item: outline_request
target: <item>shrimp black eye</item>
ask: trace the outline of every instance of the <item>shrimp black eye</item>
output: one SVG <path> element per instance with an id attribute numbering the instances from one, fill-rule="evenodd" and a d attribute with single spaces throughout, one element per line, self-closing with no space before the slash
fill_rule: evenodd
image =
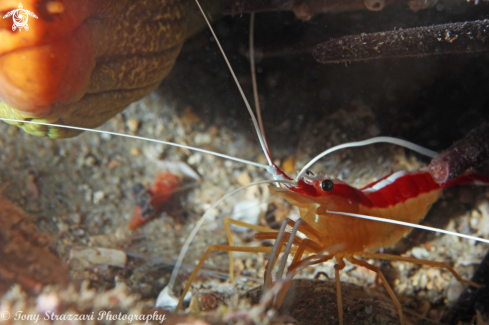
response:
<path id="1" fill-rule="evenodd" d="M 306 175 L 310 176 L 314 176 L 314 173 L 312 171 L 308 170 L 306 171 Z"/>
<path id="2" fill-rule="evenodd" d="M 334 184 L 332 180 L 326 179 L 321 182 L 321 188 L 325 191 L 329 191 L 333 190 L 334 186 Z"/>

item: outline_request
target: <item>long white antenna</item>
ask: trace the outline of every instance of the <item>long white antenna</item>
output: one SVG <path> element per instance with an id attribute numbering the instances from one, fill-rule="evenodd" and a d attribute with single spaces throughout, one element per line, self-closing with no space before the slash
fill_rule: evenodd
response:
<path id="1" fill-rule="evenodd" d="M 163 144 L 181 148 L 183 148 L 212 155 L 242 163 L 249 164 L 258 167 L 263 168 L 270 172 L 271 169 L 270 166 L 246 160 L 223 154 L 203 149 L 188 146 L 170 142 L 145 137 L 137 136 L 121 133 L 107 131 L 87 128 L 64 125 L 29 121 L 20 120 L 5 118 L 0 118 L 0 120 L 12 122 L 17 122 L 40 125 L 71 129 L 75 130 L 91 132 L 113 135 L 123 137 L 140 140 Z"/>
<path id="2" fill-rule="evenodd" d="M 326 213 L 348 216 L 353 217 L 370 220 L 383 222 L 420 229 L 451 235 L 463 238 L 470 239 L 480 242 L 488 243 L 489 245 L 489 240 L 473 236 L 463 234 L 454 232 L 432 227 L 411 223 L 394 220 L 390 219 L 386 219 L 372 216 L 358 214 L 341 212 L 335 211 L 328 211 L 327 209 Z"/>
<path id="3" fill-rule="evenodd" d="M 241 95 L 250 115 L 255 129 L 261 146 L 264 152 L 268 162 L 270 166 L 273 166 L 273 162 L 267 153 L 268 153 L 266 144 L 263 138 L 256 118 L 246 97 L 229 62 L 227 57 L 208 19 L 201 6 L 198 0 L 195 0 L 209 28 L 220 50 L 231 73 Z"/>
<path id="4" fill-rule="evenodd" d="M 255 105 L 256 113 L 261 133 L 266 147 L 267 153 L 270 157 L 270 160 L 272 160 L 267 141 L 261 113 L 261 109 L 259 101 L 257 82 L 256 75 L 255 61 L 254 40 L 254 29 L 255 13 L 251 13 L 250 16 L 249 44 L 250 70 L 251 68 L 252 81 L 253 93 Z"/>
<path id="5" fill-rule="evenodd" d="M 346 148 L 357 147 L 364 146 L 376 143 L 389 143 L 404 147 L 414 151 L 432 158 L 438 155 L 438 153 L 408 141 L 391 137 L 382 136 L 360 141 L 341 144 L 327 150 L 318 155 L 305 165 L 301 171 L 300 171 L 295 180 L 297 181 L 301 179 L 309 168 L 316 162 L 320 159 L 329 154 L 335 151 Z"/>

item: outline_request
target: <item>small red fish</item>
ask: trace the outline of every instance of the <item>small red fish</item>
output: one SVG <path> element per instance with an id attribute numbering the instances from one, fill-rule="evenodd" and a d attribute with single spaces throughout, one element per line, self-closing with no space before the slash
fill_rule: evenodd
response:
<path id="1" fill-rule="evenodd" d="M 163 172 L 156 175 L 154 179 L 153 184 L 149 187 L 148 192 L 151 197 L 151 204 L 156 211 L 161 211 L 162 205 L 171 198 L 175 190 L 178 186 L 180 182 L 179 177 L 169 172 Z"/>
<path id="2" fill-rule="evenodd" d="M 128 227 L 129 230 L 136 229 L 155 217 L 161 212 L 163 211 L 165 203 L 171 198 L 180 181 L 179 177 L 169 172 L 161 172 L 156 175 L 152 183 L 148 189 L 145 189 L 142 185 L 136 186 L 133 189 L 135 196 L 137 206 L 135 207 L 134 212 Z"/>

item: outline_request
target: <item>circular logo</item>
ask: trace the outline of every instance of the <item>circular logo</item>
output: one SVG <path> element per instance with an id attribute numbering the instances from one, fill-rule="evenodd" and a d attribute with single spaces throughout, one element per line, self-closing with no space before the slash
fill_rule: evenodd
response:
<path id="1" fill-rule="evenodd" d="M 27 25 L 28 19 L 28 15 L 26 11 L 22 9 L 17 9 L 13 16 L 13 20 L 15 25 L 19 28 L 21 29 L 25 27 Z"/>
<path id="2" fill-rule="evenodd" d="M 13 21 L 12 30 L 12 31 L 16 31 L 17 29 L 20 33 L 24 28 L 27 32 L 29 29 L 29 25 L 27 24 L 28 20 L 28 15 L 37 19 L 38 17 L 32 12 L 28 10 L 23 9 L 23 7 L 21 3 L 19 3 L 18 9 L 10 10 L 7 14 L 3 16 L 3 19 L 5 19 L 12 16 Z"/>
<path id="3" fill-rule="evenodd" d="M 2 311 L 0 314 L 0 319 L 5 320 L 9 320 L 10 318 L 10 313 L 7 311 Z"/>

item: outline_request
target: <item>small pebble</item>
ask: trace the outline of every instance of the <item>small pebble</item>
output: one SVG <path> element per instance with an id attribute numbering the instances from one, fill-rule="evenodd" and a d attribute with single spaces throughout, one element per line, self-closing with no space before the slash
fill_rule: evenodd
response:
<path id="1" fill-rule="evenodd" d="M 195 145 L 199 146 L 203 145 L 208 144 L 211 142 L 211 137 L 209 134 L 205 133 L 197 133 L 194 138 L 194 141 Z"/>
<path id="2" fill-rule="evenodd" d="M 139 156 L 141 153 L 141 151 L 137 148 L 134 147 L 130 149 L 130 154 L 134 156 Z"/>
<path id="3" fill-rule="evenodd" d="M 187 163 L 190 165 L 195 165 L 199 164 L 202 160 L 202 155 L 197 153 L 193 153 L 187 160 Z"/>
<path id="4" fill-rule="evenodd" d="M 58 227 L 60 233 L 68 232 L 69 231 L 69 227 L 68 224 L 65 223 L 61 221 L 57 223 L 57 227 Z"/>
<path id="5" fill-rule="evenodd" d="M 96 158 L 90 155 L 91 156 L 86 157 L 85 160 L 85 166 L 90 167 L 91 167 L 95 166 L 97 162 Z"/>
<path id="6" fill-rule="evenodd" d="M 127 259 L 126 255 L 123 251 L 115 249 L 96 247 L 92 248 L 73 248 L 70 254 L 70 259 L 77 259 L 83 262 L 87 262 L 90 264 L 104 265 L 108 265 L 120 267 L 124 267 L 126 263 Z"/>
<path id="7" fill-rule="evenodd" d="M 241 259 L 237 258 L 238 259 L 235 259 L 233 263 L 235 272 L 238 274 L 245 270 L 245 266 Z"/>
<path id="8" fill-rule="evenodd" d="M 476 210 L 472 210 L 471 212 L 470 225 L 473 229 L 477 230 L 479 226 L 481 215 L 481 213 L 480 212 Z"/>
<path id="9" fill-rule="evenodd" d="M 418 259 L 425 259 L 429 257 L 430 255 L 427 249 L 423 247 L 416 247 L 412 249 L 411 252 L 414 257 Z"/>
<path id="10" fill-rule="evenodd" d="M 77 225 L 78 224 L 81 222 L 81 215 L 82 214 L 74 212 L 76 213 L 70 213 L 68 217 L 70 221 Z"/>
<path id="11" fill-rule="evenodd" d="M 121 165 L 121 164 L 118 160 L 114 159 L 110 159 L 107 164 L 108 165 L 106 165 L 108 169 L 112 169 Z"/>
<path id="12" fill-rule="evenodd" d="M 54 293 L 44 293 L 40 295 L 39 295 L 36 300 L 36 305 L 35 309 L 37 313 L 43 314 L 47 312 L 56 312 L 58 311 L 61 304 L 61 302 L 58 296 Z"/>
<path id="13" fill-rule="evenodd" d="M 251 182 L 251 178 L 248 172 L 245 170 L 239 175 L 238 175 L 236 179 L 238 183 L 242 186 L 245 186 L 250 184 Z"/>
<path id="14" fill-rule="evenodd" d="M 94 204 L 97 204 L 101 202 L 105 197 L 105 193 L 102 191 L 96 191 L 93 195 L 93 200 Z"/>
<path id="15" fill-rule="evenodd" d="M 138 131 L 140 123 L 136 118 L 129 118 L 126 123 L 127 127 L 128 128 L 130 133 L 134 135 Z"/>
<path id="16" fill-rule="evenodd" d="M 102 134 L 101 132 L 100 137 L 104 140 L 110 141 L 112 137 L 111 138 L 111 134 L 103 133 Z"/>

